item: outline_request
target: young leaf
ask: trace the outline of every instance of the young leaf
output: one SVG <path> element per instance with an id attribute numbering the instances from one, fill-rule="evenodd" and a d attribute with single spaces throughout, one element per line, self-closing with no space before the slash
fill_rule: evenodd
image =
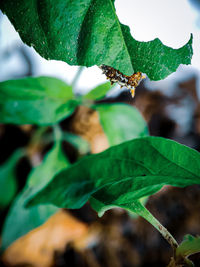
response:
<path id="1" fill-rule="evenodd" d="M 57 142 L 50 152 L 47 155 L 44 160 L 41 164 L 33 170 L 28 179 L 27 184 L 24 189 L 17 197 L 12 205 L 10 209 L 3 228 L 2 239 L 2 248 L 4 249 L 21 236 L 25 234 L 34 228 L 37 227 L 46 221 L 51 215 L 57 211 L 56 207 L 52 205 L 40 205 L 26 209 L 24 206 L 24 204 L 30 196 L 35 194 L 48 184 L 56 173 L 67 167 L 69 164 L 66 158 L 61 151 L 61 147 L 60 142 Z"/>
<path id="2" fill-rule="evenodd" d="M 140 71 L 146 73 L 150 79 L 155 80 L 163 79 L 171 73 L 175 71 L 180 64 L 190 64 L 192 55 L 192 36 L 187 44 L 178 49 L 173 49 L 162 44 L 159 39 L 147 42 L 141 42 L 137 41 L 131 36 L 129 27 L 120 23 L 116 14 L 114 4 L 114 0 L 81 0 L 62 0 L 58 1 L 52 0 L 44 1 L 28 0 L 1 0 L 0 7 L 11 21 L 25 43 L 34 47 L 37 52 L 43 57 L 47 59 L 54 59 L 64 61 L 71 65 L 81 65 L 88 66 L 105 64 L 111 66 L 125 74 L 130 75 L 134 72 Z"/>
<path id="3" fill-rule="evenodd" d="M 47 77 L 41 77 L 37 78 L 27 78 L 16 80 L 11 80 L 0 83 L 0 123 L 30 124 L 34 124 L 43 125 L 53 124 L 62 119 L 72 114 L 72 113 L 78 104 L 73 98 L 72 88 L 66 84 L 62 81 L 55 78 Z"/>
<path id="4" fill-rule="evenodd" d="M 84 99 L 94 100 L 98 100 L 102 99 L 111 88 L 112 87 L 110 82 L 105 82 L 107 83 L 104 83 L 100 85 L 99 85 L 90 91 L 90 92 L 83 96 Z"/>
<path id="5" fill-rule="evenodd" d="M 186 257 L 187 257 L 193 254 L 200 252 L 200 237 L 194 237 L 190 235 L 186 235 L 183 241 L 178 247 L 176 251 L 176 256 L 179 257 L 180 255 Z"/>
<path id="6" fill-rule="evenodd" d="M 15 174 L 15 168 L 16 164 L 19 159 L 23 154 L 24 153 L 20 150 L 16 150 L 13 154 L 4 164 L 0 166 L 0 209 L 1 209 L 7 206 L 11 201 L 15 195 L 17 190 L 17 184 Z"/>
<path id="7" fill-rule="evenodd" d="M 62 171 L 40 192 L 28 203 L 32 205 L 40 203 L 51 203 L 60 207 L 71 208 L 79 208 L 85 204 L 89 199 L 93 202 L 93 206 L 96 211 L 100 212 L 104 209 L 114 206 L 125 206 L 130 205 L 141 198 L 155 193 L 164 185 L 168 184 L 181 187 L 194 184 L 200 184 L 200 154 L 196 151 L 170 140 L 158 137 L 142 137 L 144 138 L 135 139 L 110 148 L 102 153 L 86 157 L 67 169 Z"/>
<path id="8" fill-rule="evenodd" d="M 112 104 L 97 104 L 92 107 L 96 109 L 99 115 L 100 122 L 107 137 L 109 142 L 110 146 L 116 145 L 134 138 L 146 136 L 148 135 L 148 129 L 147 125 L 145 121 L 137 109 L 127 104 L 117 103 Z"/>

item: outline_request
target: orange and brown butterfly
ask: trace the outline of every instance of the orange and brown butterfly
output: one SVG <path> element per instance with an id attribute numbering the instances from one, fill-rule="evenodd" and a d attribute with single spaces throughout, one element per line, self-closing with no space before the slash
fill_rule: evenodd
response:
<path id="1" fill-rule="evenodd" d="M 135 94 L 135 88 L 138 86 L 142 79 L 146 78 L 141 72 L 137 72 L 133 74 L 130 76 L 125 75 L 119 71 L 109 66 L 103 64 L 98 68 L 102 69 L 103 73 L 104 74 L 108 77 L 106 78 L 109 79 L 111 83 L 111 85 L 114 83 L 118 83 L 121 87 L 122 88 L 124 86 L 128 88 L 130 91 L 133 98 Z"/>

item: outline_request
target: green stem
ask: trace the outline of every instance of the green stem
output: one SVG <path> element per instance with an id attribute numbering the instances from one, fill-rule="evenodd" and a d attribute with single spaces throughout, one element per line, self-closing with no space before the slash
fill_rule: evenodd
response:
<path id="1" fill-rule="evenodd" d="M 123 205 L 123 207 L 131 212 L 137 213 L 139 215 L 145 219 L 155 227 L 161 234 L 165 239 L 171 246 L 174 252 L 178 246 L 178 244 L 176 240 L 174 238 L 164 226 L 150 213 L 150 211 L 145 208 L 139 201 L 136 201 L 132 204 Z"/>
<path id="2" fill-rule="evenodd" d="M 53 126 L 54 140 L 57 141 L 58 141 L 62 140 L 62 136 L 63 134 L 61 129 L 59 125 L 57 124 L 56 124 L 54 125 Z"/>
<path id="3" fill-rule="evenodd" d="M 78 69 L 77 73 L 76 73 L 74 78 L 73 79 L 71 83 L 71 86 L 73 87 L 73 91 L 74 90 L 79 78 L 80 78 L 80 76 L 84 68 L 83 66 L 80 66 Z"/>
<path id="4" fill-rule="evenodd" d="M 41 126 L 39 127 L 38 127 L 32 136 L 31 141 L 30 139 L 30 144 L 39 142 L 41 139 L 41 138 L 46 131 L 47 131 L 48 127 L 49 126 Z"/>

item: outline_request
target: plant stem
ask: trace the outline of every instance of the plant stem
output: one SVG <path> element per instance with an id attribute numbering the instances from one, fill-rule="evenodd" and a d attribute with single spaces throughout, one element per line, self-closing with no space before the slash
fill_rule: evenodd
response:
<path id="1" fill-rule="evenodd" d="M 175 239 L 163 225 L 150 213 L 150 211 L 145 208 L 140 202 L 141 201 L 136 201 L 130 205 L 123 205 L 122 207 L 130 211 L 136 213 L 145 219 L 155 227 L 161 234 L 170 245 L 172 248 L 174 252 L 178 246 L 178 244 L 176 240 Z"/>
<path id="2" fill-rule="evenodd" d="M 78 69 L 77 73 L 76 73 L 74 78 L 73 79 L 71 83 L 72 88 L 73 86 L 73 90 L 74 90 L 78 80 L 84 68 L 83 66 L 80 66 Z"/>
<path id="3" fill-rule="evenodd" d="M 63 136 L 62 131 L 59 125 L 60 124 L 56 124 L 54 125 L 53 125 L 52 129 L 53 127 L 54 139 L 55 141 L 59 141 L 62 140 L 62 134 Z"/>

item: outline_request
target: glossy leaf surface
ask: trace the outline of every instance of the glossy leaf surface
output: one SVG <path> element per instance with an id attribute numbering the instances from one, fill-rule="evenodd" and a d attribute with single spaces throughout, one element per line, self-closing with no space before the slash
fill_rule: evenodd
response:
<path id="1" fill-rule="evenodd" d="M 159 190 L 166 184 L 182 187 L 194 184 L 200 184 L 200 154 L 196 151 L 170 140 L 157 137 L 145 137 L 143 138 L 135 139 L 113 147 L 99 154 L 88 156 L 78 162 L 71 167 L 62 171 L 40 192 L 28 203 L 30 204 L 47 203 L 51 203 L 60 207 L 71 208 L 80 208 L 90 199 L 94 209 L 99 212 L 113 206 L 126 206 L 131 205 L 140 198 L 153 194 Z"/>

